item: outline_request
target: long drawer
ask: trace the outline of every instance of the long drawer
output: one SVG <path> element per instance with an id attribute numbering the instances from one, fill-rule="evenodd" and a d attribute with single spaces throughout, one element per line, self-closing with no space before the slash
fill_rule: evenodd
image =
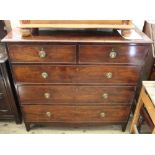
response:
<path id="1" fill-rule="evenodd" d="M 146 46 L 122 45 L 81 45 L 79 49 L 80 54 L 79 55 L 79 63 L 83 63 L 88 64 L 88 63 L 92 64 L 96 64 L 101 63 L 101 64 L 110 63 L 127 64 L 130 64 L 141 65 L 144 61 L 147 51 L 147 47 Z"/>
<path id="2" fill-rule="evenodd" d="M 38 44 L 34 45 L 32 44 L 24 45 L 12 44 L 8 46 L 9 50 L 9 54 L 11 62 L 31 62 L 35 63 L 39 62 L 50 63 L 75 63 L 76 61 L 76 46 L 72 45 L 50 45 L 44 44 L 40 45 Z"/>
<path id="3" fill-rule="evenodd" d="M 134 66 L 111 66 L 113 65 L 106 66 L 102 65 L 94 66 L 93 65 L 87 66 L 84 65 L 80 66 L 71 66 L 73 65 L 68 66 L 64 66 L 58 65 L 60 66 L 44 65 L 13 65 L 13 71 L 17 82 L 34 83 L 83 83 L 87 84 L 89 83 L 93 84 L 94 83 L 102 83 L 109 84 L 107 83 L 120 84 L 136 84 L 138 79 L 139 79 L 139 75 L 140 67 Z"/>
<path id="4" fill-rule="evenodd" d="M 45 104 L 59 104 L 57 103 L 64 104 L 74 104 L 78 103 L 93 104 L 120 104 L 127 104 L 131 103 L 133 97 L 134 91 L 134 87 L 114 86 L 76 86 L 56 85 L 57 86 L 49 85 L 23 85 L 19 86 L 18 87 L 18 91 L 21 103 L 24 104 L 36 104 L 40 103 Z"/>
<path id="5" fill-rule="evenodd" d="M 113 122 L 123 122 L 127 121 L 130 111 L 130 107 L 128 106 L 66 106 L 42 105 L 24 105 L 22 108 L 24 115 L 25 122 L 62 122 L 85 123 L 97 123 L 97 122 L 101 123 L 108 122 L 108 123 Z"/>

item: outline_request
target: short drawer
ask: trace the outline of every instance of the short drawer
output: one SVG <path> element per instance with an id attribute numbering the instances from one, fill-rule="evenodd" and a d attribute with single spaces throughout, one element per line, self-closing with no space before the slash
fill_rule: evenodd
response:
<path id="1" fill-rule="evenodd" d="M 99 123 L 106 122 L 123 122 L 127 121 L 130 111 L 130 106 L 66 106 L 42 105 L 26 105 L 22 107 L 22 108 L 24 115 L 25 122 L 64 122 L 83 123 L 93 123 L 101 122 Z"/>
<path id="2" fill-rule="evenodd" d="M 18 93 L 22 104 L 36 104 L 40 103 L 45 104 L 88 104 L 116 104 L 127 104 L 131 103 L 133 97 L 134 91 L 134 87 L 116 86 L 69 86 L 63 85 L 65 86 L 56 85 L 58 86 L 46 85 L 24 85 L 22 86 L 18 86 Z"/>
<path id="3" fill-rule="evenodd" d="M 128 64 L 130 64 L 141 65 L 144 61 L 144 59 L 148 50 L 147 50 L 148 48 L 144 46 L 140 46 L 124 45 L 81 45 L 79 49 L 80 55 L 79 62 L 82 63 L 100 64 L 108 63 Z"/>
<path id="4" fill-rule="evenodd" d="M 15 77 L 17 82 L 32 83 L 83 83 L 88 83 L 86 84 L 93 83 L 105 83 L 105 84 L 109 83 L 120 84 L 118 83 L 124 84 L 128 84 L 126 83 L 132 84 L 136 84 L 138 79 L 139 79 L 139 75 L 140 67 L 134 66 L 105 66 L 101 65 L 97 66 L 65 66 L 39 65 L 13 65 L 13 69 Z"/>
<path id="5" fill-rule="evenodd" d="M 8 46 L 9 50 L 9 57 L 10 55 L 11 62 L 28 62 L 37 63 L 41 62 L 48 63 L 46 62 L 55 63 L 75 63 L 76 61 L 76 46 L 72 45 L 45 45 L 47 44 L 39 45 L 18 45 L 12 44 Z"/>

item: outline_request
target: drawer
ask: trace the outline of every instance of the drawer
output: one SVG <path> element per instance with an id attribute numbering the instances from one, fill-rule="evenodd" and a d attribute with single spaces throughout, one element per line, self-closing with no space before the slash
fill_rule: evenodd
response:
<path id="1" fill-rule="evenodd" d="M 103 83 L 108 84 L 106 83 L 119 84 L 128 84 L 126 83 L 132 84 L 136 84 L 138 79 L 139 79 L 139 75 L 140 67 L 132 66 L 103 66 L 102 65 L 96 66 L 66 66 L 38 65 L 13 65 L 13 69 L 15 77 L 17 82 L 34 83 L 88 83 L 86 84 L 93 83 Z"/>
<path id="2" fill-rule="evenodd" d="M 9 55 L 12 62 L 28 62 L 37 63 L 41 62 L 48 63 L 46 62 L 55 63 L 75 63 L 76 61 L 76 46 L 72 45 L 45 45 L 47 44 L 39 45 L 15 45 L 13 44 L 8 46 L 9 50 Z"/>
<path id="3" fill-rule="evenodd" d="M 24 104 L 36 104 L 40 103 L 49 104 L 76 104 L 84 104 L 82 103 L 89 104 L 117 104 L 129 104 L 132 100 L 134 92 L 134 87 L 104 86 L 65 86 L 56 85 L 58 86 L 46 85 L 26 85 L 22 86 L 18 86 L 18 91 L 21 103 Z"/>
<path id="4" fill-rule="evenodd" d="M 127 121 L 130 111 L 130 107 L 128 106 L 66 106 L 44 105 L 26 105 L 22 107 L 22 108 L 24 115 L 25 122 L 68 122 L 79 123 L 93 123 L 101 122 L 99 123 L 106 122 L 122 122 Z"/>
<path id="5" fill-rule="evenodd" d="M 128 64 L 132 64 L 141 65 L 143 62 L 145 57 L 148 50 L 147 50 L 148 48 L 144 46 L 120 45 L 81 45 L 79 51 L 80 51 L 79 62 L 82 63 L 89 63 L 93 64 L 98 63 L 111 63 Z"/>

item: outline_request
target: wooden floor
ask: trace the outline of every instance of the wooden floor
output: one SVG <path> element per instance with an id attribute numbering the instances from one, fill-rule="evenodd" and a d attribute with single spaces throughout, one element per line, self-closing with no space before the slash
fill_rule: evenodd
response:
<path id="1" fill-rule="evenodd" d="M 102 126 L 98 127 L 88 127 L 90 126 L 84 127 L 80 127 L 76 128 L 72 127 L 59 127 L 47 126 L 49 127 L 42 126 L 38 126 L 34 127 L 28 132 L 26 131 L 25 126 L 24 124 L 18 125 L 14 124 L 16 123 L 12 121 L 0 121 L 0 134 L 34 134 L 128 134 L 129 132 L 129 124 L 125 133 L 121 131 L 121 126 L 117 125 Z"/>

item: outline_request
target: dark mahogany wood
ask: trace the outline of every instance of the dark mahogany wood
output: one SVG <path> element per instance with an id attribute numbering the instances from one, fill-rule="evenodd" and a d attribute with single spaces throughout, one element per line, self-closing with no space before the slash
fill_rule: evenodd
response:
<path id="1" fill-rule="evenodd" d="M 149 49 L 145 46 L 137 46 L 119 45 L 83 45 L 79 47 L 79 58 L 80 56 L 79 61 L 80 63 L 89 64 L 102 64 L 111 63 L 124 64 L 128 64 L 141 65 L 144 63 L 144 59 L 148 50 Z M 115 58 L 111 58 L 109 54 L 113 52 L 117 53 Z"/>
<path id="2" fill-rule="evenodd" d="M 31 123 L 38 124 L 55 123 L 64 124 L 62 123 L 108 124 L 121 124 L 124 132 L 130 115 L 131 105 L 135 95 L 135 88 L 137 87 L 137 83 L 141 77 L 141 75 L 151 41 L 147 36 L 136 28 L 134 29 L 140 39 L 125 39 L 117 31 L 85 30 L 75 31 L 71 30 L 65 31 L 38 31 L 38 35 L 33 35 L 29 37 L 21 37 L 19 30 L 15 30 L 7 35 L 3 40 L 7 45 L 9 58 L 15 85 L 22 108 L 23 116 L 26 128 L 29 132 Z M 42 58 L 39 57 L 38 52 L 42 47 L 47 53 L 46 57 Z M 112 50 L 117 52 L 116 58 L 110 58 L 109 55 Z M 109 96 L 107 98 L 103 97 L 105 93 Z M 42 73 L 47 73 L 45 78 Z M 107 73 L 110 73 L 110 79 Z"/>
<path id="3" fill-rule="evenodd" d="M 18 91 L 21 103 L 24 104 L 39 104 L 37 103 L 46 104 L 77 104 L 105 104 L 127 104 L 131 103 L 133 97 L 134 91 L 134 87 L 125 87 L 117 86 L 119 87 L 113 86 L 77 86 L 57 85 L 56 86 L 50 85 L 23 85 L 25 86 L 20 86 L 18 87 Z M 50 97 L 46 98 L 45 94 L 48 93 Z M 104 96 L 105 94 L 109 95 L 105 98 Z"/>
<path id="4" fill-rule="evenodd" d="M 10 52 L 10 56 L 11 62 L 30 62 L 37 63 L 35 62 L 54 63 L 75 63 L 76 61 L 76 46 L 72 45 L 48 45 L 44 44 L 40 45 L 30 45 L 32 44 L 26 45 L 20 45 L 16 44 L 14 45 L 9 45 L 8 47 Z M 45 57 L 41 58 L 39 54 L 40 50 L 41 51 L 45 52 Z"/>
<path id="5" fill-rule="evenodd" d="M 61 106 L 56 105 L 58 106 L 51 105 L 53 106 L 47 105 L 26 105 L 22 107 L 22 109 L 25 115 L 25 121 L 28 122 L 72 122 L 76 123 L 77 122 L 81 123 L 84 122 L 90 122 L 94 123 L 101 122 L 122 122 L 126 121 L 130 111 L 130 107 L 128 106 Z M 106 115 L 103 117 L 101 117 L 101 113 L 103 113 Z M 51 116 L 49 116 L 48 117 L 47 112 L 50 112 Z"/>
<path id="6" fill-rule="evenodd" d="M 139 76 L 140 67 L 134 66 L 100 66 L 92 66 L 94 65 L 88 66 L 62 66 L 42 65 L 13 65 L 13 69 L 16 80 L 16 81 L 24 83 L 88 83 L 86 84 L 93 83 L 101 83 L 105 84 L 109 83 L 118 84 L 118 83 L 125 84 L 136 84 L 137 80 L 138 80 Z M 106 76 L 107 72 L 108 73 L 111 72 L 112 74 L 112 78 L 108 79 Z M 45 72 L 49 75 L 48 76 L 47 78 L 43 78 L 41 74 Z"/>

